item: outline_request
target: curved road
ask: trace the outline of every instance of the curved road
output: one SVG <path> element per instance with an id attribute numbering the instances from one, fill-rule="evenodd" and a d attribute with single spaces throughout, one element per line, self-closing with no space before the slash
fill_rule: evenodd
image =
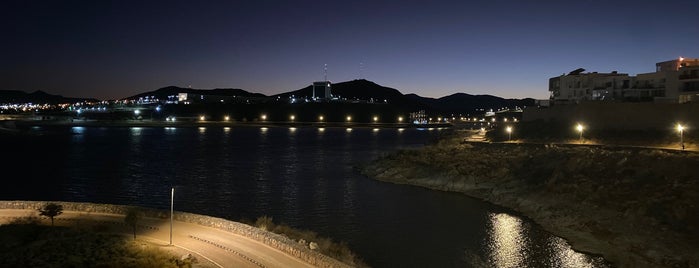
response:
<path id="1" fill-rule="evenodd" d="M 178 221 L 174 221 L 173 225 L 172 242 L 174 246 L 189 252 L 199 259 L 206 259 L 218 267 L 315 267 L 302 260 L 259 242 L 237 234 L 209 227 Z M 100 223 L 114 226 L 117 228 L 112 228 L 115 232 L 129 235 L 133 235 L 132 229 L 124 224 L 124 215 L 116 214 L 94 213 L 75 211 L 65 211 L 60 215 L 54 218 L 56 225 L 71 225 L 78 222 L 89 222 Z M 148 218 L 142 218 L 138 221 L 137 238 L 152 241 L 157 245 L 168 246 L 170 239 L 170 219 Z M 4 223 L 14 217 L 39 216 L 35 210 L 0 209 L 0 223 Z M 45 217 L 42 221 L 48 221 Z"/>

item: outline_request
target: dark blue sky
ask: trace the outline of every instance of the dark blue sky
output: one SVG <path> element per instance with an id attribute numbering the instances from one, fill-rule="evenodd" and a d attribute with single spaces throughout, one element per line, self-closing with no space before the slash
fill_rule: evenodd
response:
<path id="1" fill-rule="evenodd" d="M 547 79 L 581 67 L 589 71 L 607 72 L 615 70 L 632 75 L 654 71 L 655 63 L 680 57 L 699 57 L 699 1 L 345 1 L 40 1 L 23 0 L 0 2 L 2 38 L 0 60 L 0 89 L 39 90 L 71 97 L 94 97 L 100 99 L 117 99 L 171 85 L 198 88 L 240 88 L 269 95 L 298 89 L 324 77 L 323 67 L 327 63 L 329 81 L 340 82 L 362 78 L 408 93 L 429 97 L 440 97 L 456 93 L 487 94 L 510 98 L 548 98 Z"/>

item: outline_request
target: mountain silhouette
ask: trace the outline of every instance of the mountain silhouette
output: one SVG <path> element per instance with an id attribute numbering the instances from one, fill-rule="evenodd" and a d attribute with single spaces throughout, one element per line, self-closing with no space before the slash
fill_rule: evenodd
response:
<path id="1" fill-rule="evenodd" d="M 176 96 L 180 93 L 198 94 L 205 95 L 228 96 L 256 97 L 267 97 L 263 94 L 257 93 L 253 93 L 240 89 L 227 88 L 205 89 L 199 89 L 185 88 L 173 86 L 168 86 L 156 90 L 142 93 L 125 98 L 129 100 L 136 100 L 140 98 L 150 97 L 150 98 L 154 97 L 161 100 L 166 100 L 170 96 Z"/>
<path id="2" fill-rule="evenodd" d="M 457 93 L 439 98 L 422 97 L 416 94 L 404 94 L 393 88 L 382 86 L 374 82 L 361 79 L 332 84 L 332 95 L 344 101 L 344 105 L 348 105 L 354 102 L 359 103 L 372 103 L 380 105 L 387 105 L 403 111 L 413 111 L 424 110 L 435 113 L 447 114 L 468 114 L 491 109 L 533 106 L 535 100 L 530 98 L 520 99 L 507 99 L 490 95 L 472 95 L 464 93 Z M 250 92 L 242 89 L 227 88 L 205 89 L 197 89 L 169 86 L 127 97 L 125 100 L 136 100 L 147 97 L 167 101 L 169 97 L 176 98 L 179 93 L 184 93 L 219 96 L 235 96 L 265 100 L 271 104 L 280 101 L 284 102 L 292 96 L 299 98 L 312 98 L 312 85 L 303 88 L 269 96 L 259 93 Z M 94 99 L 80 98 L 68 98 L 58 95 L 53 95 L 40 91 L 29 93 L 17 90 L 0 90 L 0 103 L 47 103 L 51 104 L 62 103 L 71 103 L 83 101 L 99 101 Z M 296 105 L 304 105 L 300 103 Z"/>
<path id="3" fill-rule="evenodd" d="M 98 102 L 99 100 L 91 98 L 76 98 L 64 97 L 60 95 L 55 95 L 49 94 L 43 91 L 38 90 L 30 93 L 18 90 L 0 90 L 0 103 L 23 103 L 46 104 L 74 103 L 87 101 L 90 102 Z"/>
<path id="4" fill-rule="evenodd" d="M 417 111 L 423 109 L 443 113 L 455 114 L 472 112 L 478 109 L 496 109 L 506 107 L 522 107 L 534 105 L 534 99 L 529 98 L 521 99 L 505 99 L 500 97 L 489 95 L 472 95 L 464 93 L 458 93 L 435 99 L 436 98 L 423 97 L 416 94 L 402 94 L 399 90 L 392 88 L 379 85 L 371 81 L 360 79 L 332 84 L 332 95 L 343 99 L 352 100 L 374 100 L 375 103 L 384 103 L 395 105 L 401 108 Z M 312 85 L 301 89 L 274 95 L 271 97 L 275 97 L 287 98 L 291 96 L 300 97 L 306 97 L 310 98 L 312 95 Z"/>

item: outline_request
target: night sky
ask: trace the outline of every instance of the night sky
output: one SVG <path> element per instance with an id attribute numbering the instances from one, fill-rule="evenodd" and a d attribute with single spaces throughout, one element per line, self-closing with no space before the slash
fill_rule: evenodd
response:
<path id="1" fill-rule="evenodd" d="M 440 97 L 456 93 L 487 94 L 510 98 L 548 98 L 547 79 L 581 67 L 588 71 L 609 72 L 615 70 L 632 75 L 655 71 L 655 63 L 680 57 L 699 58 L 699 1 L 500 1 L 217 1 L 43 1 L 21 0 L 0 2 L 0 27 L 2 34 L 0 61 L 0 89 L 15 89 L 30 92 L 39 90 L 68 97 L 92 97 L 100 99 L 117 99 L 171 85 L 196 88 L 239 88 L 268 95 L 299 89 L 323 78 L 326 63 L 328 80 L 339 82 L 362 78 L 408 93 L 429 97 Z"/>

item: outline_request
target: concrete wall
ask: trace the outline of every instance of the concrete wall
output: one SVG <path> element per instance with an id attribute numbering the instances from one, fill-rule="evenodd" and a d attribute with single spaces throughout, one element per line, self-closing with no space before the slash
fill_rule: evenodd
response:
<path id="1" fill-rule="evenodd" d="M 522 122 L 529 122 L 537 120 L 552 121 L 563 123 L 570 122 L 571 126 L 579 122 L 588 126 L 600 129 L 617 130 L 624 130 L 673 129 L 678 122 L 687 126 L 689 132 L 694 128 L 699 129 L 699 103 L 686 103 L 682 104 L 670 103 L 616 103 L 594 102 L 585 102 L 580 104 L 560 105 L 555 105 L 546 108 L 528 107 L 523 112 Z"/>
<path id="2" fill-rule="evenodd" d="M 250 238 L 303 260 L 313 265 L 320 267 L 349 267 L 348 265 L 337 260 L 310 249 L 289 238 L 248 225 L 215 217 L 175 211 L 174 216 L 174 220 L 191 223 L 215 228 L 227 231 Z M 84 203 L 53 201 L 0 201 L 0 209 L 17 209 L 36 210 L 43 207 L 47 203 L 55 203 L 63 206 L 64 211 L 73 211 L 118 214 L 125 214 L 133 206 L 127 206 L 107 204 Z M 145 217 L 168 219 L 169 217 L 169 211 L 158 210 L 138 207 L 139 211 L 143 213 Z"/>

